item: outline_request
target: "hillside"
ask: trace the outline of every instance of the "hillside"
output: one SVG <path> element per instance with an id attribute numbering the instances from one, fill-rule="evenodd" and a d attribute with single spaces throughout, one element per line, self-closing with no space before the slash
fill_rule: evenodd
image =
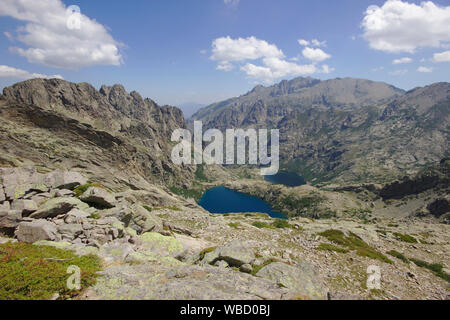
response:
<path id="1" fill-rule="evenodd" d="M 126 185 L 134 189 L 144 189 L 152 183 L 163 184 L 189 183 L 193 175 L 192 168 L 181 168 L 170 162 L 171 143 L 169 139 L 173 130 L 185 126 L 183 115 L 179 109 L 167 106 L 161 107 L 149 99 L 144 99 L 136 92 L 127 93 L 122 85 L 104 86 L 98 91 L 88 83 L 77 84 L 55 79 L 49 80 L 35 79 L 19 83 L 4 89 L 0 101 L 1 144 L 0 149 L 0 166 L 13 166 L 32 165 L 48 169 L 77 169 L 95 180 L 110 186 Z"/>
<path id="2" fill-rule="evenodd" d="M 448 154 L 448 127 L 450 111 L 450 83 L 439 83 L 405 92 L 387 84 L 366 80 L 345 78 L 322 81 L 310 78 L 298 78 L 269 87 L 258 86 L 245 95 L 208 106 L 195 114 L 189 121 L 202 120 L 205 127 L 223 129 L 236 127 L 245 128 L 253 127 L 276 128 L 280 129 L 280 145 L 281 161 L 284 169 L 297 172 L 305 177 L 309 183 L 315 184 L 382 183 L 389 182 L 405 174 L 414 174 L 423 167 L 438 161 Z"/>

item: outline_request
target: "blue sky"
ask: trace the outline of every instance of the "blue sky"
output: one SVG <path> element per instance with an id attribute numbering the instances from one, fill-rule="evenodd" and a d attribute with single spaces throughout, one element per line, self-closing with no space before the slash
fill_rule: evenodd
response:
<path id="1" fill-rule="evenodd" d="M 419 1 L 335 0 L 326 1 L 280 0 L 169 0 L 162 1 L 46 0 L 40 4 L 33 0 L 3 0 L 0 4 L 0 88 L 31 77 L 56 75 L 73 82 L 90 82 L 97 88 L 104 84 L 122 83 L 128 91 L 135 90 L 161 104 L 177 105 L 188 102 L 207 104 L 245 93 L 258 83 L 269 84 L 299 76 L 309 76 L 322 79 L 341 77 L 355 77 L 387 82 L 406 90 L 440 81 L 449 81 L 450 67 L 450 8 L 448 0 L 435 0 L 424 5 Z M 78 33 L 65 27 L 65 8 L 70 5 L 78 5 L 83 16 Z"/>

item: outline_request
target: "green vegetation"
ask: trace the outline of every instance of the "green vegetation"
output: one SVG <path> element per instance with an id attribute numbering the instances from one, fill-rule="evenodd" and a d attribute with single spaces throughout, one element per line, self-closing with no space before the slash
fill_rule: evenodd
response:
<path id="1" fill-rule="evenodd" d="M 204 171 L 204 165 L 197 165 L 197 168 L 195 174 L 195 179 L 199 181 L 206 182 L 211 182 L 211 178 L 210 180 L 206 175 Z"/>
<path id="2" fill-rule="evenodd" d="M 201 251 L 199 255 L 200 255 L 200 260 L 203 260 L 206 254 L 214 251 L 214 249 L 215 251 L 217 247 L 211 247 L 207 248 Z"/>
<path id="3" fill-rule="evenodd" d="M 256 221 L 252 223 L 253 226 L 261 229 L 263 228 L 274 229 L 274 228 L 271 224 L 264 222 L 258 221 Z"/>
<path id="4" fill-rule="evenodd" d="M 100 215 L 96 213 L 92 213 L 89 217 L 89 218 L 97 220 L 98 220 L 102 217 Z"/>
<path id="5" fill-rule="evenodd" d="M 152 208 L 146 205 L 143 205 L 144 209 L 145 209 L 149 212 L 152 212 L 154 210 Z"/>
<path id="6" fill-rule="evenodd" d="M 251 274 L 254 276 L 263 268 L 268 265 L 275 262 L 278 262 L 278 260 L 272 258 L 268 260 L 267 260 L 261 265 L 252 265 L 252 270 Z"/>
<path id="7" fill-rule="evenodd" d="M 0 300 L 48 300 L 56 293 L 60 294 L 60 299 L 67 299 L 75 296 L 82 290 L 95 284 L 97 273 L 100 269 L 100 261 L 98 257 L 94 256 L 88 256 L 80 257 L 69 251 L 65 251 L 57 248 L 44 246 L 38 246 L 22 243 L 8 243 L 0 245 Z M 67 268 L 72 265 L 78 266 L 81 270 L 81 290 L 79 291 L 67 289 L 67 281 L 71 274 L 67 274 Z"/>
<path id="8" fill-rule="evenodd" d="M 287 220 L 280 219 L 276 219 L 272 224 L 273 227 L 282 229 L 287 228 L 291 228 L 291 226 Z"/>
<path id="9" fill-rule="evenodd" d="M 256 227 L 261 229 L 264 228 L 273 229 L 280 228 L 278 229 L 290 228 L 292 227 L 287 220 L 280 219 L 276 219 L 276 220 L 270 223 L 258 221 L 253 222 L 252 225 Z"/>
<path id="10" fill-rule="evenodd" d="M 394 250 L 392 250 L 386 253 L 404 262 L 405 263 L 409 264 L 410 263 L 408 259 L 402 254 L 401 253 Z"/>
<path id="11" fill-rule="evenodd" d="M 443 265 L 441 264 L 431 264 L 421 260 L 413 258 L 409 259 L 415 264 L 420 267 L 425 268 L 431 271 L 437 276 L 447 281 L 448 282 L 450 282 L 450 275 L 444 272 L 443 269 Z"/>
<path id="12" fill-rule="evenodd" d="M 186 189 L 173 186 L 169 188 L 171 192 L 177 195 L 179 195 L 187 199 L 192 198 L 197 201 L 199 201 L 201 198 L 204 192 L 202 189 Z"/>
<path id="13" fill-rule="evenodd" d="M 233 228 L 236 229 L 238 229 L 239 225 L 240 226 L 242 225 L 238 222 L 234 223 L 229 223 L 228 225 Z"/>
<path id="14" fill-rule="evenodd" d="M 418 243 L 417 239 L 409 235 L 405 234 L 397 233 L 393 233 L 398 239 L 404 242 L 411 243 Z"/>
<path id="15" fill-rule="evenodd" d="M 107 190 L 103 185 L 96 183 L 89 183 L 87 184 L 78 186 L 78 187 L 73 190 L 76 196 L 79 197 L 91 187 L 95 187 L 100 188 Z"/>
<path id="16" fill-rule="evenodd" d="M 318 234 L 328 239 L 329 241 L 348 249 L 350 251 L 355 250 L 357 255 L 374 259 L 387 263 L 392 264 L 393 262 L 385 256 L 371 247 L 366 243 L 357 235 L 351 232 L 350 231 L 349 236 L 345 236 L 345 235 L 342 231 L 331 229 Z"/>
<path id="17" fill-rule="evenodd" d="M 348 253 L 349 251 L 350 250 L 346 249 L 332 245 L 333 244 L 322 243 L 318 246 L 317 250 L 326 251 L 330 251 L 342 253 Z"/>

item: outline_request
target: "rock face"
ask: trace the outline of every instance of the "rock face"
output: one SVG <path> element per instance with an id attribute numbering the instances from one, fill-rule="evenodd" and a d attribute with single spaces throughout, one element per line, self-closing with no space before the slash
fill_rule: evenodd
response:
<path id="1" fill-rule="evenodd" d="M 318 275 L 315 271 L 313 266 L 304 262 L 296 266 L 290 266 L 283 263 L 275 262 L 264 267 L 255 275 L 269 280 L 274 281 L 281 286 L 290 289 L 294 295 L 298 295 L 298 298 L 323 300 L 326 299 L 327 290 L 323 286 Z"/>
<path id="2" fill-rule="evenodd" d="M 204 130 L 212 128 L 223 130 L 230 128 L 278 128 L 280 132 L 280 155 L 281 165 L 299 174 L 312 184 L 332 183 L 341 185 L 361 183 L 385 183 L 401 176 L 406 172 L 416 172 L 424 166 L 438 161 L 446 155 L 449 140 L 447 126 L 450 120 L 450 83 L 438 83 L 406 92 L 389 85 L 360 79 L 335 79 L 324 81 L 308 78 L 298 78 L 268 87 L 258 86 L 247 94 L 208 106 L 196 113 L 189 122 L 196 120 L 203 121 Z"/>
<path id="3" fill-rule="evenodd" d="M 57 79 L 33 79 L 18 83 L 3 90 L 3 94 L 0 98 L 0 126 L 4 129 L 0 133 L 0 139 L 5 142 L 0 146 L 0 165 L 18 166 L 24 163 L 30 163 L 45 166 L 54 163 L 63 168 L 77 168 L 81 171 L 89 174 L 98 182 L 108 187 L 123 185 L 133 186 L 135 190 L 151 188 L 151 183 L 174 183 L 192 180 L 194 168 L 176 166 L 170 160 L 172 146 L 168 140 L 175 129 L 186 127 L 183 116 L 179 109 L 167 106 L 161 107 L 149 99 L 144 99 L 136 92 L 127 93 L 122 85 L 104 86 L 98 91 L 88 83 L 77 84 Z M 50 188 L 72 189 L 77 184 L 85 184 L 81 176 L 68 176 L 67 173 L 55 172 Z M 18 132 L 24 130 L 34 133 L 25 137 Z M 14 195 L 14 189 L 8 195 Z M 8 138 L 15 135 L 15 139 Z"/>
<path id="4" fill-rule="evenodd" d="M 21 222 L 18 227 L 15 233 L 16 236 L 19 241 L 29 243 L 33 243 L 42 240 L 52 240 L 50 241 L 56 240 L 57 236 L 57 230 L 55 224 L 45 220 L 36 220 L 29 222 Z"/>
<path id="5" fill-rule="evenodd" d="M 422 170 L 416 175 L 412 177 L 407 176 L 403 178 L 403 180 L 394 182 L 386 185 L 379 191 L 379 195 L 384 199 L 400 199 L 406 196 L 417 194 L 435 188 L 435 189 L 450 190 L 450 158 L 443 158 L 438 165 L 433 165 Z"/>

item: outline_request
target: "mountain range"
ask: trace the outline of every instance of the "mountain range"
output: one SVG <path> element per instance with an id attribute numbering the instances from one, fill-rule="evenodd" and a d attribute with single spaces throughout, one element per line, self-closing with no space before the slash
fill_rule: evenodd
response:
<path id="1" fill-rule="evenodd" d="M 341 78 L 323 81 L 311 78 L 300 78 L 284 81 L 269 87 L 257 86 L 247 94 L 210 105 L 200 110 L 188 120 L 188 124 L 196 120 L 202 121 L 205 128 L 216 128 L 222 130 L 229 128 L 276 128 L 280 130 L 280 155 L 283 169 L 295 172 L 305 177 L 308 182 L 315 185 L 361 183 L 386 183 L 407 174 L 415 174 L 423 167 L 436 162 L 448 155 L 448 144 L 450 105 L 450 83 L 437 83 L 424 87 L 406 91 L 384 83 L 361 79 Z"/>

